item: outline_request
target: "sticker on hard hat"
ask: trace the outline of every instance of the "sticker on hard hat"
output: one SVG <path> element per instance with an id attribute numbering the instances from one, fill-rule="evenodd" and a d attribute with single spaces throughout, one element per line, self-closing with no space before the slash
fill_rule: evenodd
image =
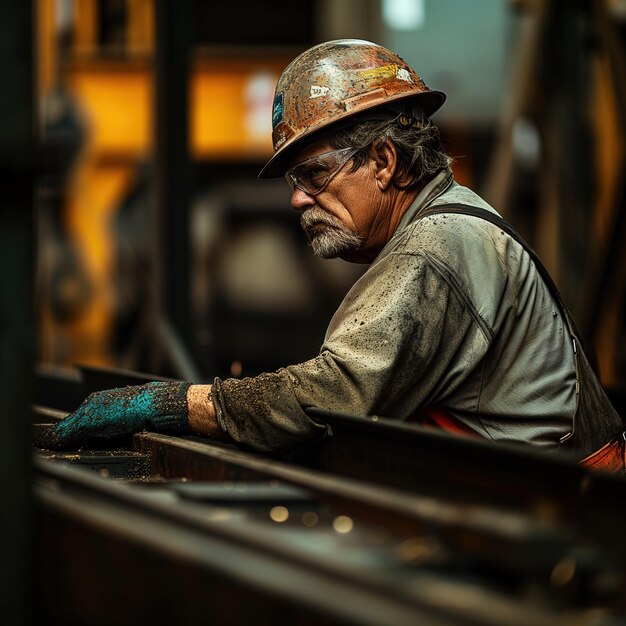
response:
<path id="1" fill-rule="evenodd" d="M 331 89 L 327 86 L 310 85 L 310 99 L 326 96 Z"/>
<path id="2" fill-rule="evenodd" d="M 399 68 L 397 71 L 397 78 L 400 80 L 408 82 L 413 82 L 411 76 L 409 72 L 406 68 Z"/>
<path id="3" fill-rule="evenodd" d="M 275 141 L 275 150 L 277 150 L 286 142 L 287 138 L 284 134 L 280 134 Z"/>
<path id="4" fill-rule="evenodd" d="M 283 93 L 282 91 L 276 94 L 273 102 L 272 117 L 272 127 L 275 128 L 283 119 Z"/>
<path id="5" fill-rule="evenodd" d="M 394 78 L 397 76 L 398 66 L 394 64 L 393 65 L 389 65 L 358 71 L 357 74 L 362 80 L 376 80 L 388 78 Z"/>
<path id="6" fill-rule="evenodd" d="M 394 64 L 358 71 L 357 74 L 361 80 L 373 81 L 396 78 L 403 81 L 411 83 L 413 82 L 413 78 L 407 68 L 401 67 L 395 64 Z"/>

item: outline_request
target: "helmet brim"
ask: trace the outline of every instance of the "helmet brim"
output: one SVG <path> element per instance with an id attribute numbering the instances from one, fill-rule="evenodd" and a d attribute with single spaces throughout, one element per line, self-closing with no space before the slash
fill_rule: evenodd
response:
<path id="1" fill-rule="evenodd" d="M 429 118 L 444 104 L 446 97 L 445 93 L 438 91 L 429 91 L 417 94 L 403 94 L 395 98 L 390 98 L 382 105 L 378 103 L 370 109 L 360 109 L 330 125 L 312 125 L 311 129 L 300 134 L 296 139 L 277 151 L 261 170 L 258 175 L 259 179 L 281 178 L 289 168 L 296 153 L 318 137 L 329 132 L 343 128 L 365 120 L 382 119 L 390 119 L 389 115 L 377 117 L 376 110 L 384 111 L 387 104 L 394 104 L 401 100 L 412 98 L 421 109 L 425 120 Z"/>

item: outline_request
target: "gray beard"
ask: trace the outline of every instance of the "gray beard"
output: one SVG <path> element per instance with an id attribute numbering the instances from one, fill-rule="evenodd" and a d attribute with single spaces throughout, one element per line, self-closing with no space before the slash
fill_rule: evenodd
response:
<path id="1" fill-rule="evenodd" d="M 316 206 L 303 212 L 301 216 L 301 225 L 306 234 L 315 255 L 324 258 L 335 258 L 347 252 L 358 250 L 361 246 L 363 238 L 346 227 L 336 218 Z"/>

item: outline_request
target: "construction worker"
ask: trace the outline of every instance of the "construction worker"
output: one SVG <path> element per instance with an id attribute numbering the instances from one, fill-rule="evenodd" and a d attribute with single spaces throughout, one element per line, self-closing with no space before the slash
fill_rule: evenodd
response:
<path id="1" fill-rule="evenodd" d="M 284 71 L 277 84 L 272 114 L 274 154 L 259 174 L 261 178 L 285 176 L 292 190 L 292 201 L 315 254 L 371 265 L 346 296 L 331 321 L 319 355 L 311 360 L 252 378 L 215 380 L 211 386 L 164 381 L 92 394 L 76 412 L 55 426 L 53 446 L 73 447 L 147 428 L 167 432 L 186 432 L 245 445 L 261 451 L 277 450 L 325 435 L 327 427 L 307 416 L 306 407 L 320 407 L 364 416 L 373 415 L 420 423 L 497 442 L 527 443 L 549 449 L 568 449 L 589 464 L 624 469 L 623 425 L 603 391 L 581 347 L 569 314 L 542 264 L 490 205 L 469 189 L 456 183 L 431 115 L 444 103 L 445 94 L 428 89 L 416 72 L 398 55 L 372 42 L 342 39 L 317 45 L 299 55 Z"/>

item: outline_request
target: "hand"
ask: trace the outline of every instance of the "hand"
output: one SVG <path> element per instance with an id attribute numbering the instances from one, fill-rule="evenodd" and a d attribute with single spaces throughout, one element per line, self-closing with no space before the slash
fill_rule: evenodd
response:
<path id="1" fill-rule="evenodd" d="M 183 382 L 152 382 L 144 385 L 120 388 L 97 392 L 90 395 L 76 411 L 58 423 L 42 443 L 41 447 L 52 448 L 76 448 L 94 441 L 113 438 L 147 429 L 169 432 L 187 432 L 187 390 L 191 383 Z"/>

